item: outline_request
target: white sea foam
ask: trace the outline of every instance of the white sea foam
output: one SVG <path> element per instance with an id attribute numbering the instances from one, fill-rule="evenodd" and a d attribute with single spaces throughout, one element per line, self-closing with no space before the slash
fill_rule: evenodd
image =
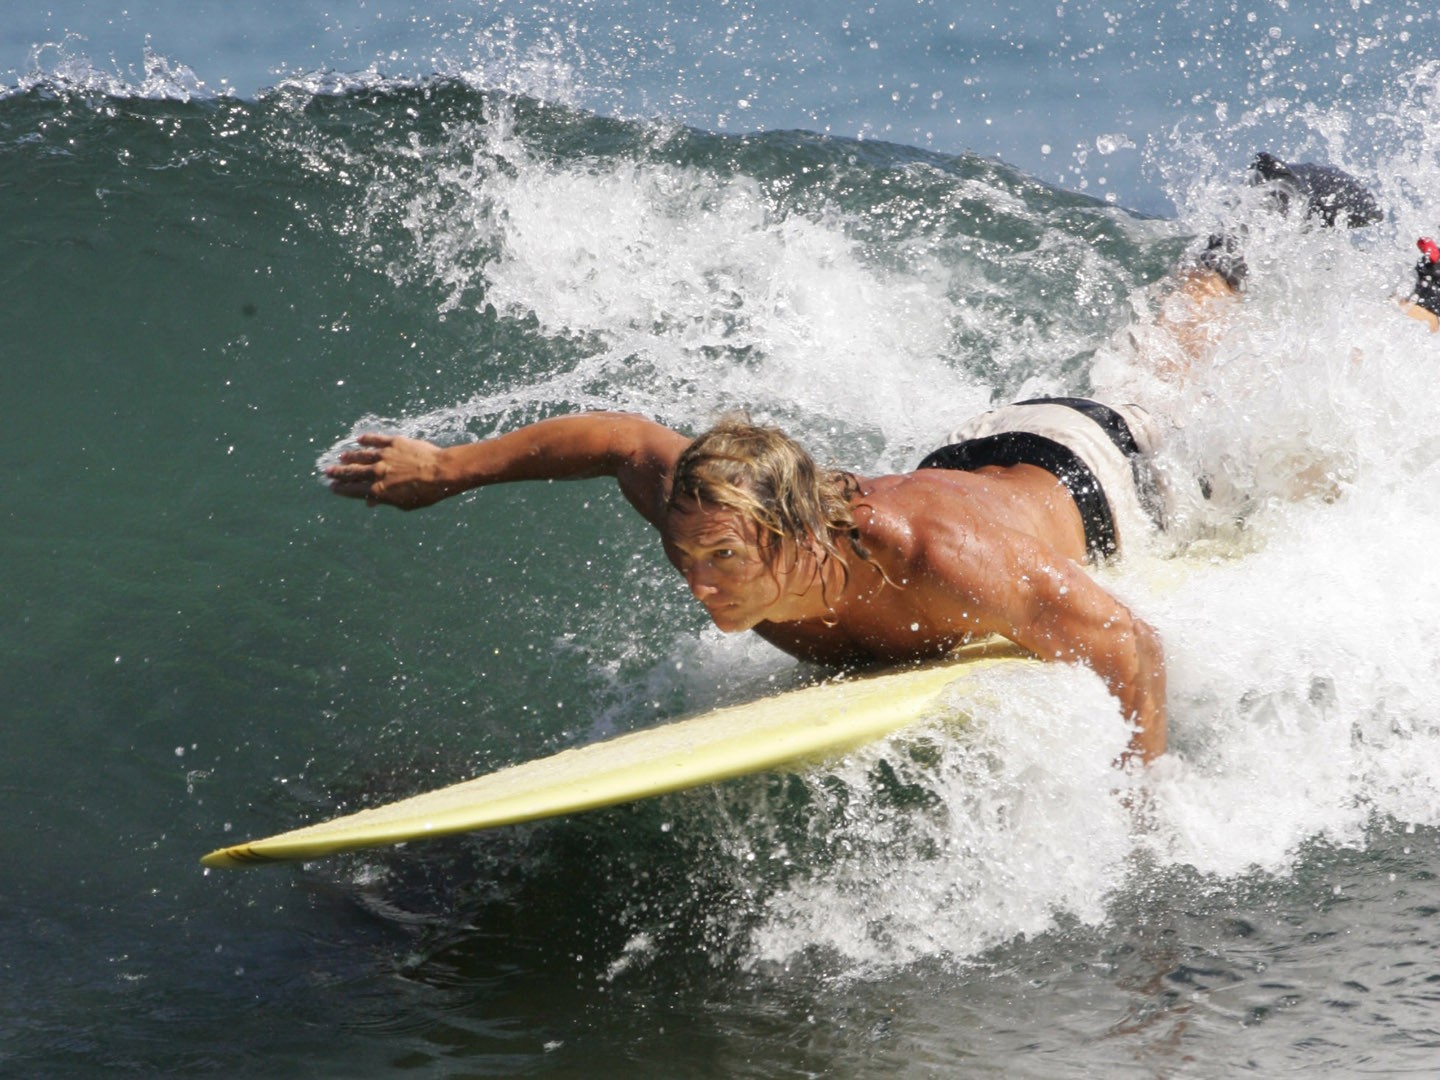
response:
<path id="1" fill-rule="evenodd" d="M 1132 820 L 1122 798 L 1130 782 L 1113 767 L 1129 736 L 1101 680 L 1082 668 L 1036 665 L 1021 671 L 981 672 L 958 700 L 939 707 L 936 727 L 899 734 L 885 744 L 860 751 L 814 777 L 812 797 L 834 803 L 828 847 L 832 857 L 770 896 L 753 942 L 755 960 L 781 962 L 816 946 L 844 958 L 852 971 L 883 969 L 937 956 L 966 957 L 1016 935 L 1044 932 L 1060 911 L 1090 922 L 1103 919 L 1109 897 L 1122 879 L 1131 844 Z M 918 785 L 930 796 L 923 805 L 889 805 L 885 783 L 876 782 L 875 766 L 883 760 L 900 783 Z M 953 727 L 956 715 L 970 718 L 969 726 Z"/>

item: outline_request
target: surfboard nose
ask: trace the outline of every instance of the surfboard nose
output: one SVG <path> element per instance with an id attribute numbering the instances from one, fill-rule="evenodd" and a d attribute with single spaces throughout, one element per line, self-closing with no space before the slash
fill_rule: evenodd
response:
<path id="1" fill-rule="evenodd" d="M 278 861 L 268 856 L 257 853 L 250 849 L 249 845 L 243 844 L 215 850 L 201 858 L 201 864 L 209 868 L 238 869 Z"/>

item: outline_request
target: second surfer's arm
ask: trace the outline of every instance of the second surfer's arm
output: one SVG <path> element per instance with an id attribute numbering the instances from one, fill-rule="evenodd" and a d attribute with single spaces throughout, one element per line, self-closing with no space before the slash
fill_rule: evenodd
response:
<path id="1" fill-rule="evenodd" d="M 676 459 L 690 439 L 641 416 L 615 413 L 587 413 L 544 420 L 486 440 L 448 447 L 399 436 L 369 434 L 359 437 L 359 448 L 342 452 L 339 464 L 326 469 L 334 493 L 409 510 L 432 505 L 442 499 L 477 487 L 508 482 L 614 476 L 630 503 L 654 525 L 662 518 L 668 483 Z"/>

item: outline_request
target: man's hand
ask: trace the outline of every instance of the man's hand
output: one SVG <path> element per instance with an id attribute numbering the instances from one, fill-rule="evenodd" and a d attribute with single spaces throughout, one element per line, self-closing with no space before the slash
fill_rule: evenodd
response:
<path id="1" fill-rule="evenodd" d="M 404 437 L 379 434 L 364 434 L 358 438 L 360 449 L 342 451 L 339 464 L 325 469 L 334 493 L 348 497 L 362 498 L 372 507 L 382 503 L 408 511 L 429 506 L 456 492 L 444 481 L 441 467 L 442 449 L 428 442 Z"/>

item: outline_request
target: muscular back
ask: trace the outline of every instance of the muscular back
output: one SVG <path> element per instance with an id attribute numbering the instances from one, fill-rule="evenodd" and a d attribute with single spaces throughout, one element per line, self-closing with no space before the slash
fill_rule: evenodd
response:
<path id="1" fill-rule="evenodd" d="M 1021 616 L 1029 612 L 1030 581 L 1046 568 L 1068 580 L 1076 576 L 1090 582 L 1078 566 L 1085 558 L 1083 526 L 1072 499 L 1052 474 L 1028 465 L 966 472 L 930 470 L 863 481 L 855 505 L 859 538 L 872 560 L 848 559 L 849 582 L 829 618 L 801 623 L 763 624 L 756 630 L 781 649 L 821 662 L 899 661 L 943 654 L 969 639 L 994 633 L 1016 640 L 1024 634 Z"/>

